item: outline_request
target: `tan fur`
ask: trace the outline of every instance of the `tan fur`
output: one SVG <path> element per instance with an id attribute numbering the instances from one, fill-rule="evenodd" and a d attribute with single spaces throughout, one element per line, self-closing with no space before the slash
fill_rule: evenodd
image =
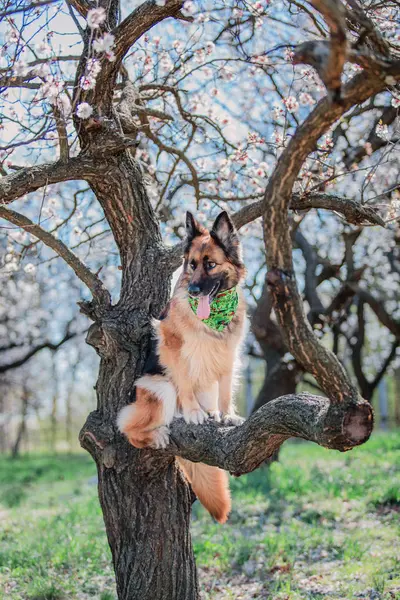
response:
<path id="1" fill-rule="evenodd" d="M 161 379 L 176 390 L 176 408 L 188 422 L 200 424 L 210 415 L 234 418 L 233 391 L 236 367 L 238 363 L 238 350 L 243 335 L 245 316 L 245 305 L 242 294 L 239 289 L 239 303 L 236 314 L 228 326 L 221 332 L 213 331 L 195 315 L 189 305 L 187 289 L 190 283 L 194 283 L 206 275 L 203 259 L 215 262 L 214 275 L 223 273 L 229 287 L 237 286 L 244 274 L 244 267 L 239 264 L 233 264 L 206 230 L 202 228 L 202 233 L 194 238 L 185 257 L 184 267 L 163 320 L 153 322 L 158 342 L 159 361 L 165 370 L 165 376 L 157 376 L 157 390 L 144 390 L 138 381 L 136 403 L 132 407 L 132 413 L 125 413 L 125 418 L 119 420 L 119 427 L 133 445 L 140 448 L 147 445 L 162 446 L 166 431 L 174 415 L 173 401 L 168 401 L 166 406 Z M 231 507 L 227 473 L 215 467 L 179 459 L 180 464 L 200 501 L 219 522 L 225 522 Z M 194 259 L 197 265 L 195 271 L 188 266 Z"/>
<path id="2" fill-rule="evenodd" d="M 176 458 L 179 464 L 186 476 L 200 502 L 217 521 L 221 523 L 225 523 L 231 510 L 231 501 L 229 487 L 228 474 L 219 468 L 200 463 L 194 463 L 181 458 Z"/>
<path id="3" fill-rule="evenodd" d="M 142 448 L 152 444 L 153 438 L 153 430 L 162 424 L 162 403 L 155 395 L 146 390 L 141 388 L 137 388 L 136 399 L 135 404 L 129 406 L 130 410 L 130 415 L 126 411 L 125 415 L 127 420 L 123 424 L 120 416 L 119 424 L 131 444 L 138 448 Z"/>

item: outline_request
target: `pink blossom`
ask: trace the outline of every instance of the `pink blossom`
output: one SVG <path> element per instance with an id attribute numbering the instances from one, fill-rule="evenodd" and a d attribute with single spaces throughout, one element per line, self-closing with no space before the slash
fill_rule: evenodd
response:
<path id="1" fill-rule="evenodd" d="M 64 86 L 64 82 L 60 81 L 49 75 L 45 80 L 45 81 L 41 86 L 40 90 L 44 99 L 45 97 L 51 104 L 55 104 L 57 98 L 62 91 Z"/>
<path id="2" fill-rule="evenodd" d="M 294 57 L 294 53 L 292 49 L 290 48 L 286 48 L 284 54 L 285 60 L 289 62 L 292 62 Z"/>
<path id="3" fill-rule="evenodd" d="M 249 132 L 248 135 L 248 143 L 251 144 L 261 144 L 265 143 L 265 139 L 258 135 L 260 134 L 257 133 Z"/>
<path id="4" fill-rule="evenodd" d="M 294 96 L 290 96 L 282 100 L 285 106 L 288 111 L 288 112 L 293 113 L 297 112 L 299 108 L 299 104 L 297 100 Z"/>
<path id="5" fill-rule="evenodd" d="M 205 46 L 206 52 L 207 55 L 212 54 L 215 48 L 215 44 L 213 42 L 209 41 L 210 42 L 206 42 Z"/>
<path id="6" fill-rule="evenodd" d="M 43 41 L 37 46 L 37 51 L 38 53 L 46 56 L 46 57 L 51 55 L 52 51 L 52 49 L 50 45 L 47 42 Z"/>
<path id="7" fill-rule="evenodd" d="M 301 94 L 300 92 L 299 98 L 300 104 L 305 106 L 308 105 L 314 105 L 316 101 L 314 99 L 309 93 L 302 92 Z"/>
<path id="8" fill-rule="evenodd" d="M 83 76 L 80 80 L 80 86 L 84 91 L 90 90 L 95 88 L 96 80 L 96 78 L 89 75 L 87 76 Z"/>
<path id="9" fill-rule="evenodd" d="M 106 12 L 103 7 L 100 7 L 89 10 L 87 16 L 87 23 L 90 29 L 95 29 L 99 28 L 101 24 L 105 21 L 106 17 Z"/>
<path id="10" fill-rule="evenodd" d="M 19 60 L 14 63 L 12 71 L 14 76 L 24 76 L 26 72 L 27 65 L 25 61 L 21 60 Z"/>
<path id="11" fill-rule="evenodd" d="M 19 34 L 17 30 L 13 28 L 7 33 L 6 39 L 9 44 L 11 44 L 18 43 L 19 39 Z"/>
<path id="12" fill-rule="evenodd" d="M 185 16 L 190 16 L 194 14 L 195 10 L 195 4 L 193 1 L 189 0 L 188 0 L 184 2 L 182 9 L 182 14 Z"/>
<path id="13" fill-rule="evenodd" d="M 116 60 L 116 56 L 113 50 L 111 50 L 105 53 L 105 58 L 110 62 L 114 62 Z"/>
<path id="14" fill-rule="evenodd" d="M 259 55 L 251 57 L 251 61 L 253 63 L 260 64 L 264 65 L 269 64 L 269 58 L 265 55 Z"/>
<path id="15" fill-rule="evenodd" d="M 178 52 L 178 54 L 182 52 L 184 47 L 183 43 L 182 42 L 178 40 L 174 40 L 172 45 L 174 49 Z"/>
<path id="16" fill-rule="evenodd" d="M 49 75 L 50 75 L 51 70 L 50 69 L 50 65 L 47 63 L 42 63 L 35 68 L 35 73 L 38 77 L 45 78 Z"/>

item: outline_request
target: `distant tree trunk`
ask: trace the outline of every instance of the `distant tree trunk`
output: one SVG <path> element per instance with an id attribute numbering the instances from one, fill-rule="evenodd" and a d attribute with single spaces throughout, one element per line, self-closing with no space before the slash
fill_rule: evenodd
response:
<path id="1" fill-rule="evenodd" d="M 395 423 L 400 426 L 400 369 L 396 369 L 395 374 L 395 387 L 394 408 L 394 415 Z"/>
<path id="2" fill-rule="evenodd" d="M 72 450 L 72 398 L 72 394 L 68 392 L 66 400 L 66 409 L 65 430 L 66 440 L 70 453 Z"/>
<path id="3" fill-rule="evenodd" d="M 28 389 L 24 386 L 23 388 L 21 401 L 22 399 L 21 419 L 16 438 L 12 447 L 11 452 L 11 456 L 13 460 L 19 456 L 20 448 L 21 443 L 26 432 L 26 421 L 28 409 L 29 401 L 29 394 Z"/>
<path id="4" fill-rule="evenodd" d="M 287 351 L 280 328 L 271 318 L 272 306 L 272 300 L 267 285 L 265 285 L 252 319 L 252 328 L 256 338 L 262 350 L 265 361 L 265 367 L 264 380 L 253 407 L 252 412 L 256 412 L 263 405 L 279 397 L 289 394 L 296 394 L 298 371 L 295 361 L 285 362 L 283 358 Z M 267 462 L 269 463 L 278 460 L 279 454 L 279 448 Z"/>
<path id="5" fill-rule="evenodd" d="M 6 435 L 5 409 L 5 404 L 3 395 L 0 392 L 0 453 L 5 453 L 7 448 Z"/>

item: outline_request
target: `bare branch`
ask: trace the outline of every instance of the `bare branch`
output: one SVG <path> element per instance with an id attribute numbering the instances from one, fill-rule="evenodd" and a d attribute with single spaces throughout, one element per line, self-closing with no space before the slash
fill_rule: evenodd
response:
<path id="1" fill-rule="evenodd" d="M 0 12 L 0 19 L 8 16 L 12 16 L 18 13 L 24 12 L 28 12 L 31 10 L 35 10 L 40 7 L 55 3 L 58 0 L 39 0 L 36 2 L 20 7 L 12 9 L 7 10 Z"/>
<path id="2" fill-rule="evenodd" d="M 400 323 L 391 317 L 384 307 L 383 299 L 378 299 L 365 289 L 360 287 L 355 283 L 350 283 L 349 286 L 351 289 L 353 294 L 357 294 L 361 301 L 368 304 L 375 314 L 378 319 L 396 338 L 400 343 Z"/>
<path id="3" fill-rule="evenodd" d="M 46 348 L 55 351 L 59 348 L 66 342 L 74 337 L 78 334 L 67 331 L 63 338 L 58 342 L 54 343 L 47 341 L 32 348 L 27 352 L 20 358 L 10 363 L 4 365 L 0 365 L 0 374 L 5 373 L 5 372 L 19 367 L 26 363 L 31 358 L 35 355 L 42 350 Z"/>
<path id="4" fill-rule="evenodd" d="M 0 217 L 22 228 L 42 241 L 57 254 L 70 266 L 81 281 L 88 287 L 92 294 L 95 301 L 108 306 L 111 302 L 110 294 L 100 279 L 85 266 L 83 262 L 61 241 L 26 217 L 4 206 L 0 206 Z"/>

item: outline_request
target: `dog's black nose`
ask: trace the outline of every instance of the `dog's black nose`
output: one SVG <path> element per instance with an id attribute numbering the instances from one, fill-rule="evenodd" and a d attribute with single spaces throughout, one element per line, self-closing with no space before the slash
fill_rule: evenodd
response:
<path id="1" fill-rule="evenodd" d="M 201 291 L 199 286 L 195 284 L 190 284 L 188 288 L 188 290 L 189 294 L 193 296 L 197 296 L 199 295 Z"/>

